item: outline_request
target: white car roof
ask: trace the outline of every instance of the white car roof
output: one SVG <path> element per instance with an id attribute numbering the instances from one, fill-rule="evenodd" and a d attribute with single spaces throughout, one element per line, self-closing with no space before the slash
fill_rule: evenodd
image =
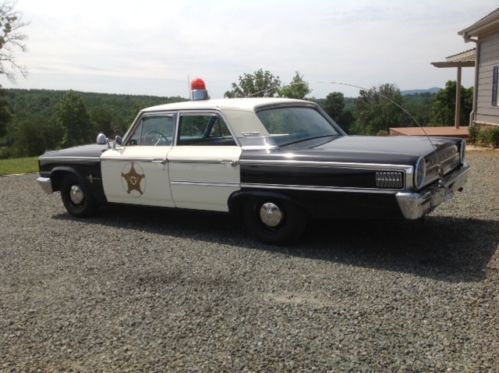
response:
<path id="1" fill-rule="evenodd" d="M 250 111 L 254 112 L 257 107 L 276 104 L 287 104 L 314 105 L 311 101 L 283 98 L 229 98 L 227 99 L 221 99 L 190 101 L 179 102 L 154 106 L 143 109 L 142 112 L 177 110 L 201 109 L 214 110 L 233 110 Z"/>

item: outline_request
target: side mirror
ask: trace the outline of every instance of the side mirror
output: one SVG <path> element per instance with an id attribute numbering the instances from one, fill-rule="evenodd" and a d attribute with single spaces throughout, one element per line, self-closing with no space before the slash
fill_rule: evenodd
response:
<path id="1" fill-rule="evenodd" d="M 115 136 L 115 138 L 112 146 L 114 150 L 115 148 L 116 150 L 116 146 L 121 146 L 122 144 L 122 140 L 121 136 Z"/>
<path id="2" fill-rule="evenodd" d="M 108 139 L 105 134 L 101 133 L 100 132 L 97 136 L 96 141 L 97 144 L 102 145 L 108 144 Z"/>

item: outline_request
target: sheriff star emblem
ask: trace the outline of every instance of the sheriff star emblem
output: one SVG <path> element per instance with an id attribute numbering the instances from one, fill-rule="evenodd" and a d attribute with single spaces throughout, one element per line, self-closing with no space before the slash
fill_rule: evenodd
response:
<path id="1" fill-rule="evenodd" d="M 127 192 L 129 195 L 132 191 L 136 191 L 141 194 L 140 195 L 144 194 L 141 188 L 141 182 L 144 178 L 145 180 L 145 175 L 137 172 L 134 165 L 134 162 L 132 162 L 129 171 L 125 173 L 121 172 L 121 176 L 125 181 L 127 185 Z"/>

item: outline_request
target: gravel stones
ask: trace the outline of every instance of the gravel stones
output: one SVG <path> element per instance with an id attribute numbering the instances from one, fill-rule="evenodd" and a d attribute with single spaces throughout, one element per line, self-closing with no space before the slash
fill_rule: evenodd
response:
<path id="1" fill-rule="evenodd" d="M 225 215 L 158 209 L 115 206 L 107 207 L 99 217 L 85 220 L 72 219 L 65 211 L 58 193 L 47 197 L 35 183 L 35 175 L 0 177 L 0 371 L 244 371 L 305 370 L 309 371 L 388 370 L 415 371 L 485 371 L 497 368 L 498 314 L 499 156 L 496 152 L 470 152 L 468 158 L 472 166 L 469 183 L 452 201 L 439 207 L 424 224 L 407 222 L 328 222 L 312 225 L 303 240 L 291 247 L 271 247 L 253 240 L 238 222 Z"/>

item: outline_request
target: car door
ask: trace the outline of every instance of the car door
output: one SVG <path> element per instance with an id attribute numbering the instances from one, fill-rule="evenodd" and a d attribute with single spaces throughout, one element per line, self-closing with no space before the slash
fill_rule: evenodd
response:
<path id="1" fill-rule="evenodd" d="M 152 113 L 142 115 L 125 138 L 123 146 L 118 146 L 103 153 L 101 157 L 101 165 L 104 191 L 108 202 L 174 207 L 170 184 L 167 157 L 172 148 L 176 118 L 176 113 Z"/>
<path id="2" fill-rule="evenodd" d="M 219 211 L 228 211 L 228 198 L 234 192 L 240 189 L 240 170 L 239 161 L 241 153 L 241 149 L 226 123 L 220 114 L 216 112 L 180 112 L 179 117 L 175 145 L 168 154 L 170 177 L 170 183 L 175 206 L 185 208 Z"/>

